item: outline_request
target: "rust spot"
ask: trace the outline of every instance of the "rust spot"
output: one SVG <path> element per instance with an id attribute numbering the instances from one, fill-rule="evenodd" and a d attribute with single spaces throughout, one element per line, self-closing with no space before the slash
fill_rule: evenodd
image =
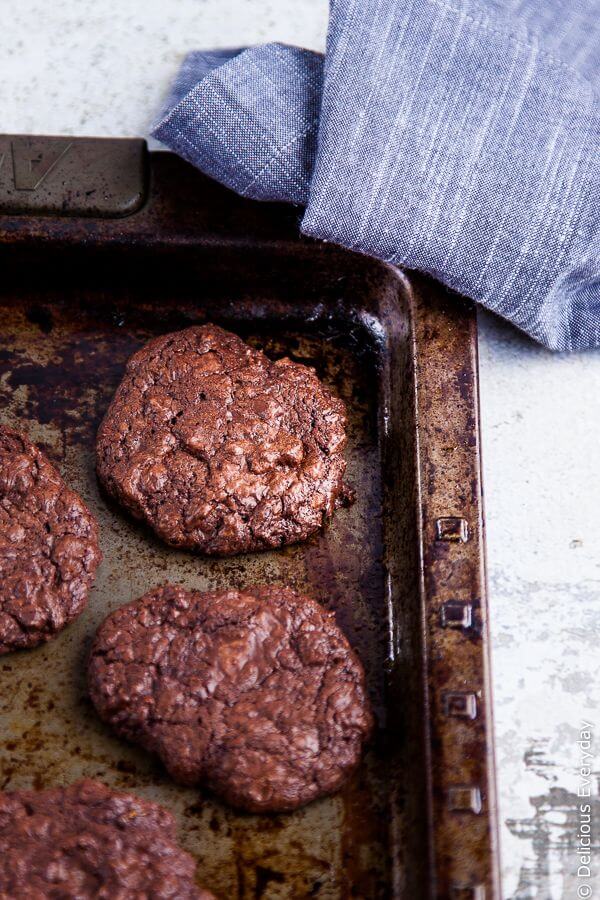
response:
<path id="1" fill-rule="evenodd" d="M 186 815 L 195 816 L 203 815 L 202 814 L 204 810 L 204 804 L 200 801 L 189 805 L 185 809 Z"/>
<path id="2" fill-rule="evenodd" d="M 29 308 L 26 313 L 28 321 L 39 326 L 40 330 L 45 334 L 49 334 L 52 330 L 53 326 L 53 316 L 50 308 L 38 305 L 34 305 Z"/>
<path id="3" fill-rule="evenodd" d="M 255 898 L 262 898 L 269 884 L 273 882 L 279 884 L 283 884 L 285 881 L 285 876 L 284 874 L 260 865 L 256 866 L 256 872 L 255 889 L 254 894 Z"/>

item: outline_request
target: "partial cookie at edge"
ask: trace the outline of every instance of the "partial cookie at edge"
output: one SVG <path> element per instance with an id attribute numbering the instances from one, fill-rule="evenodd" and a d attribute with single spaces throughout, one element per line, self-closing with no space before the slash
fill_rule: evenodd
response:
<path id="1" fill-rule="evenodd" d="M 0 655 L 12 650 L 32 647 L 51 639 L 83 611 L 101 556 L 95 519 L 76 492 L 67 487 L 61 475 L 40 450 L 27 439 L 0 424 Z"/>
<path id="2" fill-rule="evenodd" d="M 49 896 L 76 897 L 85 900 L 102 897 L 151 897 L 158 900 L 215 900 L 212 894 L 196 885 L 194 879 L 196 864 L 192 857 L 177 845 L 175 819 L 170 813 L 158 805 L 125 793 L 113 791 L 97 781 L 85 780 L 65 788 L 61 787 L 40 791 L 20 791 L 0 793 L 0 898 L 15 900 Z"/>

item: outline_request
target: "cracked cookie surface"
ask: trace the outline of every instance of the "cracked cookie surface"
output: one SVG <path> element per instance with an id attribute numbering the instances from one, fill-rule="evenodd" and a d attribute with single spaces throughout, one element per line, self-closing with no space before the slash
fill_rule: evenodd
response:
<path id="1" fill-rule="evenodd" d="M 338 789 L 356 766 L 373 724 L 362 665 L 331 614 L 313 601 L 285 587 L 259 586 L 240 591 L 198 592 L 167 584 L 112 612 L 98 630 L 91 651 L 88 673 L 89 692 L 99 715 L 123 737 L 158 755 L 174 780 L 184 784 L 203 784 L 235 807 L 257 812 L 291 810 Z"/>
<path id="2" fill-rule="evenodd" d="M 336 508 L 352 501 L 352 494 L 343 481 L 345 469 L 346 421 L 345 404 L 321 383 L 313 369 L 285 358 L 274 362 L 232 334 L 214 325 L 195 326 L 153 339 L 130 358 L 124 376 L 99 429 L 97 443 L 97 473 L 105 489 L 136 517 L 146 521 L 164 541 L 175 546 L 199 550 L 207 554 L 227 555 L 271 548 L 301 541 L 320 529 Z"/>
<path id="3" fill-rule="evenodd" d="M 76 898 L 80 900 L 125 900 L 136 897 L 151 900 L 214 900 L 214 896 L 194 883 L 195 860 L 176 844 L 176 825 L 174 817 L 160 806 L 125 793 L 116 792 L 97 782 L 85 780 L 68 787 L 38 791 L 18 791 L 0 794 L 0 900 L 41 900 L 45 898 Z"/>
<path id="4" fill-rule="evenodd" d="M 83 611 L 101 555 L 98 542 L 98 528 L 92 515 L 76 492 L 68 488 L 57 470 L 40 450 L 27 439 L 4 426 L 0 426 L 0 654 L 37 645 L 50 639 Z"/>

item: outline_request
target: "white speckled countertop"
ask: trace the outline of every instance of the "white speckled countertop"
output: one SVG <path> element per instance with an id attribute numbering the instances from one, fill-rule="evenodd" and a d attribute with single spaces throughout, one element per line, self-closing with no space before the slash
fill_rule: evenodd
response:
<path id="1" fill-rule="evenodd" d="M 599 731 L 600 669 L 596 654 L 600 639 L 600 482 L 597 476 L 600 435 L 600 353 L 560 356 L 548 354 L 490 315 L 480 315 L 481 382 L 489 573 L 493 642 L 493 661 L 504 898 L 514 900 L 559 900 L 600 895 L 600 803 L 598 799 L 599 760 L 590 762 L 595 855 L 590 879 L 577 878 L 577 844 L 581 751 L 577 743 L 584 719 Z M 324 46 L 327 0 L 53 0 L 21 0 L 4 6 L 0 34 L 0 132 L 144 136 L 184 53 L 192 48 L 254 44 L 275 39 L 321 50 Z M 577 894 L 582 884 L 589 885 L 593 894 Z"/>

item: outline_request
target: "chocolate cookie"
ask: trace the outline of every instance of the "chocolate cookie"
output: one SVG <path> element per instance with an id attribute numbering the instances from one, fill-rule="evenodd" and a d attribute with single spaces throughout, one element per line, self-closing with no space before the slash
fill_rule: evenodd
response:
<path id="1" fill-rule="evenodd" d="M 136 517 L 147 521 L 161 538 L 174 546 L 198 549 L 208 554 L 227 555 L 276 547 L 303 540 L 318 530 L 337 507 L 350 501 L 351 494 L 343 482 L 346 417 L 344 404 L 321 383 L 313 369 L 284 358 L 274 362 L 236 336 L 212 325 L 187 329 L 152 340 L 129 359 L 125 375 L 99 429 L 97 444 L 97 472 L 105 489 Z"/>
<path id="2" fill-rule="evenodd" d="M 338 789 L 357 764 L 372 724 L 362 665 L 328 611 L 290 589 L 272 586 L 204 593 L 166 585 L 113 612 L 99 628 L 91 652 L 88 675 L 90 694 L 99 714 L 120 735 L 158 754 L 174 780 L 184 784 L 203 783 L 235 807 L 257 812 L 290 810 Z"/>
<path id="3" fill-rule="evenodd" d="M 117 793 L 94 781 L 85 780 L 68 787 L 40 791 L 19 791 L 0 794 L 0 900 L 41 900 L 45 898 L 88 900 L 125 900 L 129 898 L 151 898 L 155 900 L 214 900 L 213 895 L 197 886 L 194 881 L 195 861 L 176 844 L 176 825 L 173 816 L 158 805 L 124 793 Z"/>
<path id="4" fill-rule="evenodd" d="M 85 607 L 96 569 L 101 559 L 96 522 L 78 495 L 66 486 L 60 474 L 41 451 L 28 440 L 4 426 L 0 426 L 0 655 L 19 648 L 32 647 L 50 639 L 80 614 Z"/>

